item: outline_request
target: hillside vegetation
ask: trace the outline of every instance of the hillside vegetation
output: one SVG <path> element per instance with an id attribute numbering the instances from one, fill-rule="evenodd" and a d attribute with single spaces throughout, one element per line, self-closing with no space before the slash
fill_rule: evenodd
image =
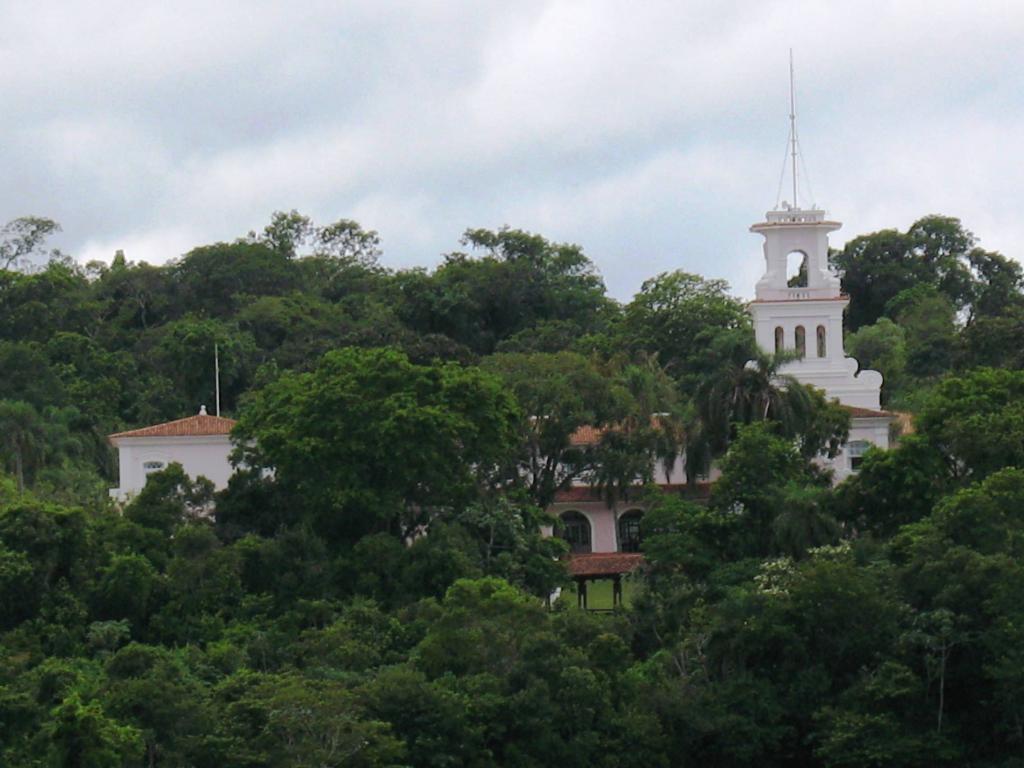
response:
<path id="1" fill-rule="evenodd" d="M 936 216 L 855 239 L 832 256 L 849 297 L 847 350 L 885 376 L 884 406 L 913 414 L 913 429 L 889 452 L 868 451 L 858 474 L 835 488 L 813 457 L 835 453 L 850 429 L 846 410 L 776 372 L 785 359 L 757 353 L 746 309 L 725 283 L 681 271 L 653 276 L 626 305 L 613 301 L 582 249 L 516 230 L 471 230 L 435 270 L 385 268 L 377 235 L 347 220 L 321 226 L 292 211 L 234 242 L 201 246 L 161 267 L 128 260 L 82 265 L 45 247 L 54 222 L 22 218 L 0 236 L 0 501 L 0 766 L 208 766 L 214 768 L 273 766 L 1020 766 L 1024 758 L 1024 278 L 1017 262 L 981 249 L 957 219 Z M 597 615 L 545 598 L 569 582 L 561 560 L 567 545 L 540 532 L 557 491 L 588 481 L 612 504 L 644 494 L 643 549 L 649 567 L 631 583 L 629 608 Z M 241 470 L 221 493 L 170 465 L 121 511 L 106 498 L 117 473 L 108 433 L 190 415 L 214 402 L 213 345 L 219 350 L 222 410 L 237 419 Z M 685 455 L 691 486 L 715 463 L 722 473 L 705 504 L 656 489 L 677 455 Z M 586 424 L 605 429 L 594 445 L 576 445 L 569 437 Z"/>

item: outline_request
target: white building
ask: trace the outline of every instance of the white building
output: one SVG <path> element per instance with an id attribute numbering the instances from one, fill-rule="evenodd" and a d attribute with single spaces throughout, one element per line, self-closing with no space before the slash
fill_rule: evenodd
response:
<path id="1" fill-rule="evenodd" d="M 850 300 L 840 291 L 840 278 L 832 272 L 828 260 L 828 234 L 841 226 L 838 222 L 826 220 L 823 210 L 791 208 L 784 204 L 782 210 L 768 211 L 765 221 L 751 226 L 751 231 L 763 236 L 766 271 L 756 285 L 756 298 L 750 305 L 758 347 L 769 353 L 782 349 L 795 350 L 802 355 L 799 359 L 786 364 L 782 370 L 806 384 L 815 386 L 848 408 L 852 421 L 849 439 L 842 452 L 830 462 L 838 482 L 856 470 L 862 455 L 870 444 L 888 449 L 890 426 L 896 416 L 880 408 L 881 373 L 871 370 L 860 370 L 856 360 L 845 355 L 843 340 L 843 313 Z M 792 286 L 788 276 L 801 267 Z"/>
<path id="2" fill-rule="evenodd" d="M 229 435 L 236 422 L 231 419 L 207 414 L 204 406 L 197 415 L 182 419 L 110 435 L 108 439 L 118 449 L 119 463 L 119 487 L 110 490 L 110 495 L 118 501 L 124 501 L 140 491 L 145 485 L 148 474 L 164 469 L 171 463 L 180 463 L 187 474 L 194 479 L 203 476 L 212 481 L 217 490 L 224 489 L 234 471 L 228 458 L 232 449 Z"/>

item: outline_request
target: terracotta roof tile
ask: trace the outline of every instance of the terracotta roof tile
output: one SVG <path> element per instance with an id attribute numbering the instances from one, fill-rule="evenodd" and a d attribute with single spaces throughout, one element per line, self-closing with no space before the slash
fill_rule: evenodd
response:
<path id="1" fill-rule="evenodd" d="M 599 443 L 606 432 L 610 429 L 617 429 L 619 425 L 604 426 L 582 425 L 573 432 L 569 439 L 572 446 L 586 446 L 595 445 Z M 659 414 L 652 414 L 650 421 L 651 426 L 658 430 L 661 426 L 661 419 Z"/>
<path id="2" fill-rule="evenodd" d="M 574 486 L 557 492 L 554 501 L 558 503 L 565 503 L 598 502 L 604 501 L 604 497 L 599 488 L 592 486 Z M 710 490 L 710 483 L 703 482 L 697 484 L 692 490 L 687 484 L 658 484 L 657 488 L 666 493 L 675 493 L 700 498 L 708 497 Z M 635 490 L 643 492 L 643 486 L 637 486 Z"/>
<path id="3" fill-rule="evenodd" d="M 870 409 L 861 407 L 844 405 L 843 407 L 850 413 L 853 418 L 888 418 L 893 419 L 897 418 L 897 414 L 890 411 Z"/>
<path id="4" fill-rule="evenodd" d="M 599 443 L 604 433 L 604 429 L 588 425 L 585 425 L 578 428 L 570 437 L 570 444 L 574 446 L 587 446 Z"/>
<path id="5" fill-rule="evenodd" d="M 614 553 L 597 553 L 575 554 L 570 556 L 567 563 L 569 574 L 575 577 L 586 577 L 609 576 L 630 573 L 643 565 L 645 561 L 643 555 L 639 553 L 612 552 Z"/>
<path id="6" fill-rule="evenodd" d="M 193 416 L 164 423 L 112 434 L 108 439 L 143 437 L 180 437 L 226 435 L 230 433 L 236 423 L 234 419 L 205 414 L 199 414 Z"/>

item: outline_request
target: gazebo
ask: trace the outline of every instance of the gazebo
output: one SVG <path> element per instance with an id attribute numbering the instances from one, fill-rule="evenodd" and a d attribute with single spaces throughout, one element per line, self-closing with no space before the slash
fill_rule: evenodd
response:
<path id="1" fill-rule="evenodd" d="M 568 570 L 577 586 L 578 607 L 587 609 L 587 583 L 593 580 L 611 580 L 613 585 L 612 596 L 613 608 L 622 605 L 622 577 L 635 571 L 645 563 L 643 555 L 637 552 L 611 552 L 607 553 L 583 553 L 571 555 L 568 561 Z"/>

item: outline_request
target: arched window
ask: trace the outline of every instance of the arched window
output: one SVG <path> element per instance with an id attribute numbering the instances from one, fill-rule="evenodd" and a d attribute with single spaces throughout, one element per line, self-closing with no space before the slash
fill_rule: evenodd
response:
<path id="1" fill-rule="evenodd" d="M 640 525 L 643 514 L 642 510 L 633 509 L 626 512 L 619 517 L 618 526 L 619 550 L 623 552 L 637 552 L 640 550 L 641 538 L 641 529 Z"/>
<path id="2" fill-rule="evenodd" d="M 147 461 L 143 463 L 143 470 L 147 475 L 164 469 L 166 465 L 163 461 Z"/>
<path id="3" fill-rule="evenodd" d="M 824 325 L 819 325 L 816 330 L 817 340 L 817 357 L 822 358 L 826 357 L 827 353 L 826 338 L 826 330 Z"/>
<path id="4" fill-rule="evenodd" d="M 787 267 L 786 274 L 788 287 L 807 287 L 808 283 L 807 256 L 803 251 L 793 251 L 787 255 Z"/>
<path id="5" fill-rule="evenodd" d="M 591 553 L 591 529 L 589 521 L 584 515 L 577 511 L 567 511 L 560 515 L 563 526 L 561 537 L 569 544 L 571 553 Z"/>
<path id="6" fill-rule="evenodd" d="M 781 351 L 784 347 L 784 331 L 781 326 L 777 326 L 774 331 L 775 351 L 777 352 Z"/>
<path id="7" fill-rule="evenodd" d="M 805 356 L 806 352 L 806 345 L 805 330 L 803 326 L 797 326 L 795 330 L 795 348 L 798 354 L 801 358 Z"/>

